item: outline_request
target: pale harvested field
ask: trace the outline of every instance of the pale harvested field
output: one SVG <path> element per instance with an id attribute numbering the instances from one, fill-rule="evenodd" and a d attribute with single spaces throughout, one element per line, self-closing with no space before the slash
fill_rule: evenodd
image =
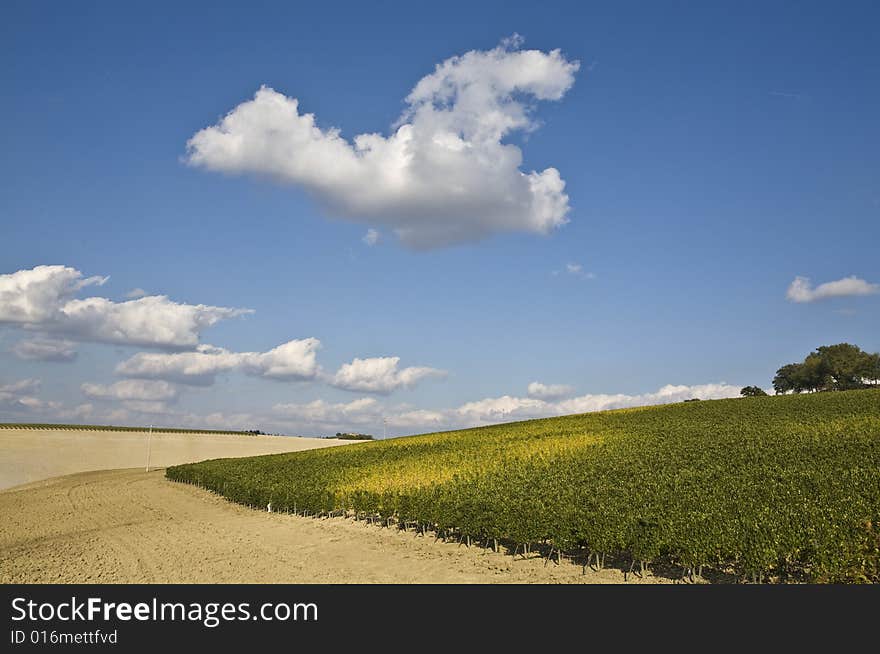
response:
<path id="1" fill-rule="evenodd" d="M 146 432 L 24 429 L 0 429 L 0 489 L 7 488 L 40 480 L 80 472 L 145 466 L 147 460 L 148 438 Z M 228 434 L 188 434 L 154 431 L 152 439 L 151 465 L 159 467 L 217 458 L 240 457 L 285 452 L 352 443 L 335 439 L 323 439 L 269 436 L 248 436 Z"/>
<path id="2" fill-rule="evenodd" d="M 229 583 L 623 583 L 622 571 L 610 569 L 582 574 L 582 568 L 564 560 L 560 566 L 536 558 L 525 560 L 478 547 L 465 547 L 394 529 L 387 529 L 341 518 L 319 520 L 247 509 L 198 488 L 165 480 L 163 471 L 136 469 L 82 473 L 0 491 L 0 583 L 128 583 L 132 582 Z M 637 583 L 670 582 L 650 575 L 643 580 L 628 578 Z"/>

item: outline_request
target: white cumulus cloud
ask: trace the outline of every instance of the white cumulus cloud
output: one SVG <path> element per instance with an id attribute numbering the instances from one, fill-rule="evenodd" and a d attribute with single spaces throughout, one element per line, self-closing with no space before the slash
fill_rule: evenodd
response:
<path id="1" fill-rule="evenodd" d="M 445 371 L 428 367 L 410 367 L 398 369 L 399 357 L 355 358 L 351 363 L 343 364 L 330 380 L 331 385 L 345 390 L 385 394 L 390 393 L 400 388 L 411 388 L 424 378 L 445 376 Z"/>
<path id="2" fill-rule="evenodd" d="M 292 340 L 266 352 L 235 352 L 205 344 L 196 347 L 196 351 L 175 353 L 155 353 L 141 352 L 122 362 L 115 369 L 121 376 L 149 379 L 161 379 L 193 385 L 212 385 L 217 374 L 238 370 L 249 375 L 278 380 L 313 380 L 320 370 L 315 355 L 321 344 L 315 337 L 298 340 Z"/>
<path id="3" fill-rule="evenodd" d="M 880 293 L 880 284 L 871 283 L 855 276 L 846 277 L 839 280 L 824 283 L 814 288 L 808 278 L 799 276 L 791 283 L 787 291 L 787 299 L 792 302 L 799 303 L 807 303 L 836 297 L 863 296 Z"/>
<path id="4" fill-rule="evenodd" d="M 187 161 L 192 165 L 219 172 L 261 174 L 300 187 L 317 197 L 332 214 L 358 222 L 384 226 L 394 231 L 404 244 L 416 248 L 432 248 L 479 239 L 496 233 L 515 231 L 545 234 L 566 223 L 569 205 L 565 184 L 556 168 L 533 171 L 522 170 L 522 150 L 503 140 L 513 132 L 529 132 L 538 128 L 531 111 L 535 101 L 559 101 L 571 87 L 580 63 L 567 60 L 559 51 L 519 50 L 520 39 L 509 39 L 490 51 L 471 51 L 440 62 L 432 73 L 420 79 L 405 100 L 406 108 L 388 136 L 367 132 L 347 141 L 337 129 L 321 129 L 313 114 L 301 112 L 299 100 L 263 86 L 252 99 L 237 106 L 217 124 L 197 132 L 187 143 Z"/>
<path id="5" fill-rule="evenodd" d="M 85 277 L 75 268 L 57 265 L 43 265 L 0 276 L 0 324 L 9 324 L 28 329 L 36 329 L 79 341 L 90 341 L 115 344 L 178 348 L 197 346 L 202 331 L 220 321 L 250 313 L 250 310 L 202 305 L 194 305 L 174 302 L 165 296 L 149 296 L 118 303 L 102 297 L 93 296 L 79 299 L 74 296 L 86 287 L 105 284 L 107 277 Z"/>
<path id="6" fill-rule="evenodd" d="M 553 384 L 547 385 L 536 381 L 529 384 L 527 388 L 527 393 L 528 397 L 537 399 L 548 400 L 559 399 L 571 395 L 574 390 L 572 386 L 560 384 Z"/>

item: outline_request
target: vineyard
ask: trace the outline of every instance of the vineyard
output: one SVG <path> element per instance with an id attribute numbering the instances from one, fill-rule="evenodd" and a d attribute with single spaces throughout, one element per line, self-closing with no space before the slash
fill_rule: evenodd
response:
<path id="1" fill-rule="evenodd" d="M 54 424 L 48 423 L 0 423 L 0 429 L 9 429 L 52 430 L 67 431 L 71 430 L 78 431 L 106 431 L 129 432 L 146 432 L 151 428 L 145 427 L 117 426 L 105 425 Z M 221 434 L 244 435 L 255 435 L 255 431 L 197 429 L 155 427 L 151 429 L 156 432 L 188 434 Z"/>
<path id="2" fill-rule="evenodd" d="M 604 566 L 607 557 L 637 574 L 652 565 L 677 566 L 689 579 L 710 571 L 747 581 L 880 582 L 880 390 L 853 391 L 695 402 L 537 420 L 303 452 L 238 459 L 221 459 L 167 468 L 168 479 L 197 484 L 245 505 L 314 516 L 345 515 L 471 544 L 481 544 L 515 554 L 540 553 L 555 562 L 569 556 L 591 566 Z"/>

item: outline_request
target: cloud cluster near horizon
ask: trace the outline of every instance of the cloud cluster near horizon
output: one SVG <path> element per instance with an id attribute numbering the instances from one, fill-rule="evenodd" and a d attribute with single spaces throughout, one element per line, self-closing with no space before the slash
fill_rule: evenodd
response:
<path id="1" fill-rule="evenodd" d="M 558 170 L 550 166 L 542 171 L 522 171 L 522 150 L 503 140 L 514 132 L 529 133 L 539 127 L 531 112 L 535 101 L 559 101 L 571 87 L 580 62 L 567 60 L 559 51 L 520 50 L 522 40 L 516 35 L 490 51 L 470 51 L 437 64 L 434 71 L 420 80 L 405 99 L 406 107 L 389 136 L 366 132 L 346 141 L 338 129 L 321 129 L 313 114 L 301 112 L 299 101 L 263 85 L 251 99 L 235 107 L 219 122 L 196 133 L 188 140 L 186 161 L 193 166 L 224 173 L 264 175 L 309 191 L 335 216 L 390 229 L 410 248 L 425 249 L 472 241 L 503 232 L 527 232 L 545 234 L 566 223 L 570 205 Z M 375 244 L 374 230 L 364 238 L 367 245 Z"/>
<path id="2" fill-rule="evenodd" d="M 786 296 L 790 302 L 799 303 L 809 303 L 832 298 L 858 296 L 865 296 L 880 293 L 880 284 L 871 283 L 855 276 L 846 277 L 839 280 L 824 283 L 814 288 L 807 277 L 797 276 L 788 288 Z"/>
<path id="3" fill-rule="evenodd" d="M 75 356 L 74 343 L 85 340 L 132 346 L 148 344 L 153 350 L 137 352 L 117 364 L 114 373 L 123 379 L 110 383 L 81 383 L 80 390 L 88 402 L 71 408 L 38 398 L 39 380 L 31 379 L 0 384 L 0 411 L 12 414 L 121 423 L 142 420 L 147 416 L 186 426 L 250 427 L 269 424 L 277 429 L 296 432 L 386 424 L 399 431 L 445 429 L 677 401 L 694 398 L 707 399 L 738 396 L 739 387 L 725 384 L 667 385 L 650 394 L 591 394 L 576 396 L 573 386 L 531 381 L 524 396 L 506 395 L 469 401 L 452 408 L 420 408 L 404 404 L 381 403 L 376 397 L 362 397 L 349 401 L 315 400 L 277 403 L 263 414 L 251 413 L 196 415 L 176 406 L 187 386 L 211 386 L 219 374 L 236 372 L 255 377 L 283 381 L 314 381 L 345 391 L 381 396 L 412 387 L 426 379 L 446 377 L 447 371 L 427 366 L 401 366 L 398 356 L 356 357 L 329 374 L 323 371 L 316 357 L 322 341 L 313 337 L 292 340 L 263 352 L 239 352 L 199 342 L 203 330 L 218 321 L 249 310 L 176 303 L 163 296 L 146 296 L 118 303 L 105 298 L 76 298 L 85 289 L 105 284 L 107 277 L 85 277 L 79 270 L 64 266 L 41 266 L 0 276 L 0 322 L 36 335 L 14 345 L 12 352 L 27 360 L 65 361 Z M 87 319 L 78 317 L 84 303 L 92 308 Z"/>
<path id="4" fill-rule="evenodd" d="M 116 365 L 115 374 L 133 381 L 121 381 L 109 386 L 83 384 L 81 389 L 88 398 L 106 401 L 138 402 L 154 411 L 162 407 L 155 403 L 172 398 L 156 398 L 146 391 L 174 384 L 208 386 L 214 383 L 218 374 L 237 371 L 251 376 L 280 381 L 322 381 L 344 390 L 388 395 L 397 389 L 412 388 L 423 379 L 445 377 L 445 371 L 425 366 L 399 368 L 399 357 L 356 358 L 340 367 L 334 375 L 324 375 L 316 359 L 322 341 L 313 337 L 291 340 L 264 352 L 237 352 L 200 342 L 202 331 L 221 320 L 253 312 L 252 310 L 176 303 L 163 296 L 142 295 L 139 288 L 136 299 L 118 303 L 102 297 L 76 298 L 77 294 L 89 287 L 105 285 L 109 277 L 86 277 L 76 268 L 58 265 L 44 265 L 0 275 L 0 325 L 10 325 L 38 335 L 20 340 L 9 351 L 22 360 L 64 362 L 76 359 L 75 343 L 85 341 L 132 346 L 147 346 L 161 351 L 140 351 Z M 35 403 L 16 394 L 15 407 L 24 408 Z M 3 396 L 7 407 L 13 404 L 8 389 Z"/>
<path id="5" fill-rule="evenodd" d="M 720 383 L 698 385 L 666 385 L 654 392 L 634 395 L 622 394 L 588 394 L 556 401 L 531 397 L 503 396 L 468 402 L 454 408 L 433 410 L 383 406 L 373 398 L 361 398 L 345 403 L 328 403 L 320 399 L 307 403 L 288 403 L 275 405 L 273 412 L 278 419 L 319 429 L 331 429 L 362 426 L 376 427 L 386 421 L 389 427 L 407 430 L 421 430 L 462 428 L 504 422 L 677 402 L 692 399 L 708 400 L 740 397 L 740 386 Z M 556 393 L 555 397 L 571 391 L 570 387 L 538 384 L 532 383 L 529 392 Z"/>

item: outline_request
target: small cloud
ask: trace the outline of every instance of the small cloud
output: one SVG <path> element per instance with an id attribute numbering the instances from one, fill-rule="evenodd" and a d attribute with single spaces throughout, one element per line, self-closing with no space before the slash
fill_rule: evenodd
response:
<path id="1" fill-rule="evenodd" d="M 531 382 L 527 388 L 527 393 L 529 398 L 544 400 L 554 400 L 563 398 L 569 396 L 574 392 L 574 388 L 568 385 L 558 384 L 552 384 L 548 385 L 538 382 Z"/>
<path id="2" fill-rule="evenodd" d="M 516 50 L 520 48 L 525 42 L 525 38 L 518 33 L 514 32 L 513 34 L 508 37 L 501 39 L 501 48 L 508 50 Z"/>
<path id="3" fill-rule="evenodd" d="M 372 228 L 370 228 L 363 237 L 362 240 L 367 246 L 372 247 L 379 241 L 380 235 L 378 231 Z"/>
<path id="4" fill-rule="evenodd" d="M 768 95 L 779 97 L 795 100 L 800 100 L 808 97 L 803 94 L 790 92 L 774 91 L 770 91 Z"/>
<path id="5" fill-rule="evenodd" d="M 376 399 L 364 397 L 347 403 L 329 403 L 321 399 L 306 403 L 293 403 L 277 404 L 273 407 L 273 411 L 276 415 L 312 424 L 360 425 L 379 422 L 382 418 L 382 411 Z"/>
<path id="6" fill-rule="evenodd" d="M 109 385 L 87 383 L 81 384 L 81 391 L 87 397 L 94 400 L 119 401 L 135 401 L 152 402 L 176 400 L 179 393 L 178 389 L 172 384 L 165 381 L 145 380 L 122 380 Z"/>
<path id="7" fill-rule="evenodd" d="M 786 294 L 788 301 L 796 303 L 808 303 L 838 297 L 865 296 L 880 293 L 880 285 L 868 282 L 855 276 L 846 277 L 842 279 L 821 284 L 814 288 L 808 278 L 799 276 L 790 284 Z"/>
<path id="8" fill-rule="evenodd" d="M 48 415 L 46 411 L 55 411 L 61 406 L 59 402 L 45 401 L 34 396 L 40 391 L 40 379 L 25 379 L 17 382 L 5 383 L 0 383 L 0 412 L 10 412 L 14 414 L 23 413 L 39 412 L 43 415 Z"/>
<path id="9" fill-rule="evenodd" d="M 344 390 L 373 393 L 388 394 L 400 388 L 411 388 L 424 378 L 435 377 L 445 377 L 447 373 L 443 370 L 422 366 L 398 369 L 399 357 L 378 357 L 364 359 L 356 358 L 350 363 L 344 364 L 329 381 L 331 385 Z"/>
<path id="10" fill-rule="evenodd" d="M 70 362 L 76 359 L 77 353 L 73 343 L 69 341 L 44 338 L 33 338 L 18 342 L 12 349 L 13 354 L 20 359 L 59 362 Z"/>
<path id="11" fill-rule="evenodd" d="M 566 274 L 584 279 L 591 280 L 596 279 L 596 273 L 585 271 L 582 264 L 574 262 L 566 263 L 563 271 L 557 270 L 554 270 L 550 273 L 554 276 L 559 276 L 564 271 Z"/>
<path id="12" fill-rule="evenodd" d="M 124 297 L 131 299 L 136 299 L 147 296 L 149 294 L 143 289 L 138 287 L 131 290 L 126 293 Z"/>

